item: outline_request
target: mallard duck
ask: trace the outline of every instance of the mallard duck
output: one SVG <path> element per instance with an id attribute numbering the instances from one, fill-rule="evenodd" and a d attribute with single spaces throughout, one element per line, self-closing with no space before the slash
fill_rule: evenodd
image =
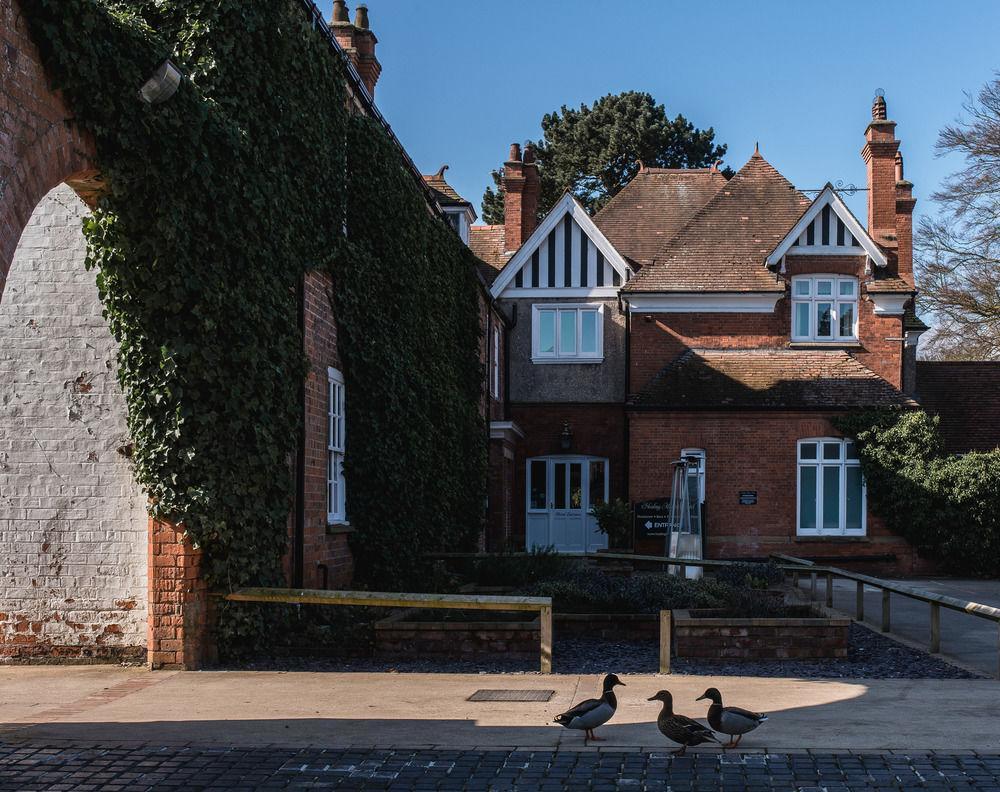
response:
<path id="1" fill-rule="evenodd" d="M 712 702 L 708 710 L 707 719 L 712 729 L 730 737 L 730 742 L 722 747 L 727 748 L 737 747 L 743 735 L 755 729 L 768 719 L 766 714 L 749 711 L 738 707 L 723 706 L 721 694 L 717 688 L 710 688 L 696 700 L 708 699 Z"/>
<path id="2" fill-rule="evenodd" d="M 676 755 L 684 755 L 688 747 L 710 742 L 719 743 L 712 730 L 695 720 L 686 716 L 673 713 L 673 707 L 672 694 L 666 690 L 662 690 L 647 700 L 663 702 L 663 706 L 657 720 L 658 729 L 668 739 L 681 745 L 681 748 L 673 752 Z"/>
<path id="3" fill-rule="evenodd" d="M 600 698 L 585 700 L 564 713 L 560 714 L 553 721 L 567 728 L 585 731 L 585 740 L 602 740 L 594 734 L 594 729 L 606 723 L 614 715 L 617 708 L 617 700 L 612 688 L 616 686 L 626 686 L 615 674 L 607 674 L 603 681 L 603 692 Z"/>

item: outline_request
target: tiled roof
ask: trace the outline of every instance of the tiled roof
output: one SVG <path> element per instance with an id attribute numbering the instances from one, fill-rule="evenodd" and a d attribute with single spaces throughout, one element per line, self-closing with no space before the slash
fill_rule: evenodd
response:
<path id="1" fill-rule="evenodd" d="M 644 168 L 593 217 L 594 222 L 619 253 L 641 266 L 648 264 L 659 250 L 676 234 L 698 209 L 705 205 L 727 180 L 717 169 L 676 169 Z"/>
<path id="2" fill-rule="evenodd" d="M 907 303 L 904 309 L 903 320 L 903 331 L 917 331 L 922 332 L 930 329 L 916 313 L 915 307 L 912 300 Z"/>
<path id="3" fill-rule="evenodd" d="M 765 266 L 765 260 L 810 205 L 810 201 L 756 152 L 739 172 L 710 199 L 625 288 L 626 292 L 752 291 L 761 292 L 780 292 L 785 288 Z"/>
<path id="4" fill-rule="evenodd" d="M 916 406 L 914 401 L 842 350 L 799 350 L 754 348 L 717 350 L 692 349 L 685 352 L 659 373 L 631 403 L 638 407 L 665 409 L 836 409 L 888 406 Z"/>
<path id="5" fill-rule="evenodd" d="M 972 361 L 968 362 L 918 361 L 916 371 L 917 399 L 925 409 L 940 416 L 940 428 L 948 452 L 987 451 L 1000 447 L 1000 361 Z"/>
<path id="6" fill-rule="evenodd" d="M 882 278 L 877 278 L 867 283 L 866 286 L 867 291 L 875 293 L 914 293 L 916 290 L 913 284 L 901 278 L 893 276 Z"/>
<path id="7" fill-rule="evenodd" d="M 463 198 L 450 186 L 444 178 L 444 170 L 448 167 L 444 165 L 438 173 L 430 175 L 423 175 L 422 178 L 434 194 L 435 198 L 441 206 L 466 206 L 471 205 L 468 201 Z"/>
<path id="8" fill-rule="evenodd" d="M 488 283 L 492 283 L 510 256 L 505 251 L 505 227 L 501 225 L 474 225 L 470 227 L 469 246 L 471 250 L 485 265 L 480 270 Z"/>

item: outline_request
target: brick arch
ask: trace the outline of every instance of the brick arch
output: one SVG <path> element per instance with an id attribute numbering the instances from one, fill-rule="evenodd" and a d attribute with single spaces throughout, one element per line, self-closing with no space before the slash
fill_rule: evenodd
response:
<path id="1" fill-rule="evenodd" d="M 17 0 L 0 0 L 0 111 L 0 187 L 0 294 L 22 232 L 36 206 L 51 189 L 65 181 L 88 205 L 93 206 L 102 186 L 100 176 L 95 164 L 95 150 L 93 140 L 72 123 L 72 115 L 61 94 L 51 89 L 37 48 L 31 38 L 25 16 Z"/>
<path id="2" fill-rule="evenodd" d="M 54 188 L 65 182 L 92 209 L 104 186 L 96 161 L 94 140 L 73 122 L 73 115 L 61 93 L 52 90 L 19 0 L 0 0 L 0 301 L 20 239 L 36 208 Z M 200 552 L 194 549 L 180 527 L 151 521 L 148 527 L 148 608 L 147 659 L 151 667 L 197 668 L 213 652 L 207 638 L 206 590 L 200 574 Z"/>

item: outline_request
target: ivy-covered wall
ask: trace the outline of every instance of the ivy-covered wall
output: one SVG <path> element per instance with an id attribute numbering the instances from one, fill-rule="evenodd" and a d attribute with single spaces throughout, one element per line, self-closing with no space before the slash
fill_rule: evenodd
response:
<path id="1" fill-rule="evenodd" d="M 835 423 L 846 434 L 856 438 L 867 487 L 869 506 L 892 531 L 907 539 L 925 557 L 938 561 L 945 570 L 964 575 L 997 576 L 1000 572 L 1000 451 L 945 455 L 937 418 L 922 411 L 883 411 L 862 412 L 843 417 Z"/>
<path id="2" fill-rule="evenodd" d="M 297 284 L 307 268 L 331 269 L 348 392 L 348 508 L 357 531 L 358 568 L 364 580 L 393 588 L 421 579 L 422 553 L 474 533 L 482 516 L 485 436 L 476 411 L 478 366 L 475 286 L 468 252 L 428 209 L 401 156 L 378 125 L 347 115 L 342 64 L 296 0 L 251 3 L 240 0 L 23 0 L 50 76 L 64 92 L 81 125 L 93 134 L 107 190 L 85 227 L 89 255 L 112 332 L 120 344 L 119 376 L 126 398 L 137 473 L 155 515 L 181 522 L 204 551 L 207 581 L 218 590 L 246 585 L 279 585 L 293 488 L 291 463 L 302 410 L 297 394 L 306 369 L 296 311 Z M 157 65 L 169 56 L 187 76 L 176 95 L 163 105 L 147 106 L 136 93 Z M 253 636 L 261 625 L 255 610 L 222 613 L 222 648 Z M 346 211 L 350 243 L 342 238 Z"/>

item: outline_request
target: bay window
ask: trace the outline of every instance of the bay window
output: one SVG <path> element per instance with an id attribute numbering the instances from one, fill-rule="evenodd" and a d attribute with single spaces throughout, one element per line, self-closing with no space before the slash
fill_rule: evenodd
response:
<path id="1" fill-rule="evenodd" d="M 866 531 L 866 491 L 856 447 L 853 441 L 835 438 L 811 438 L 798 441 L 797 467 L 798 471 L 798 506 L 797 535 L 864 535 Z"/>
<path id="2" fill-rule="evenodd" d="M 564 363 L 601 362 L 603 358 L 603 305 L 579 304 L 532 305 L 532 360 L 536 363 Z"/>
<path id="3" fill-rule="evenodd" d="M 857 341 L 858 283 L 857 278 L 842 276 L 822 275 L 814 276 L 795 276 L 792 280 L 792 341 Z"/>

